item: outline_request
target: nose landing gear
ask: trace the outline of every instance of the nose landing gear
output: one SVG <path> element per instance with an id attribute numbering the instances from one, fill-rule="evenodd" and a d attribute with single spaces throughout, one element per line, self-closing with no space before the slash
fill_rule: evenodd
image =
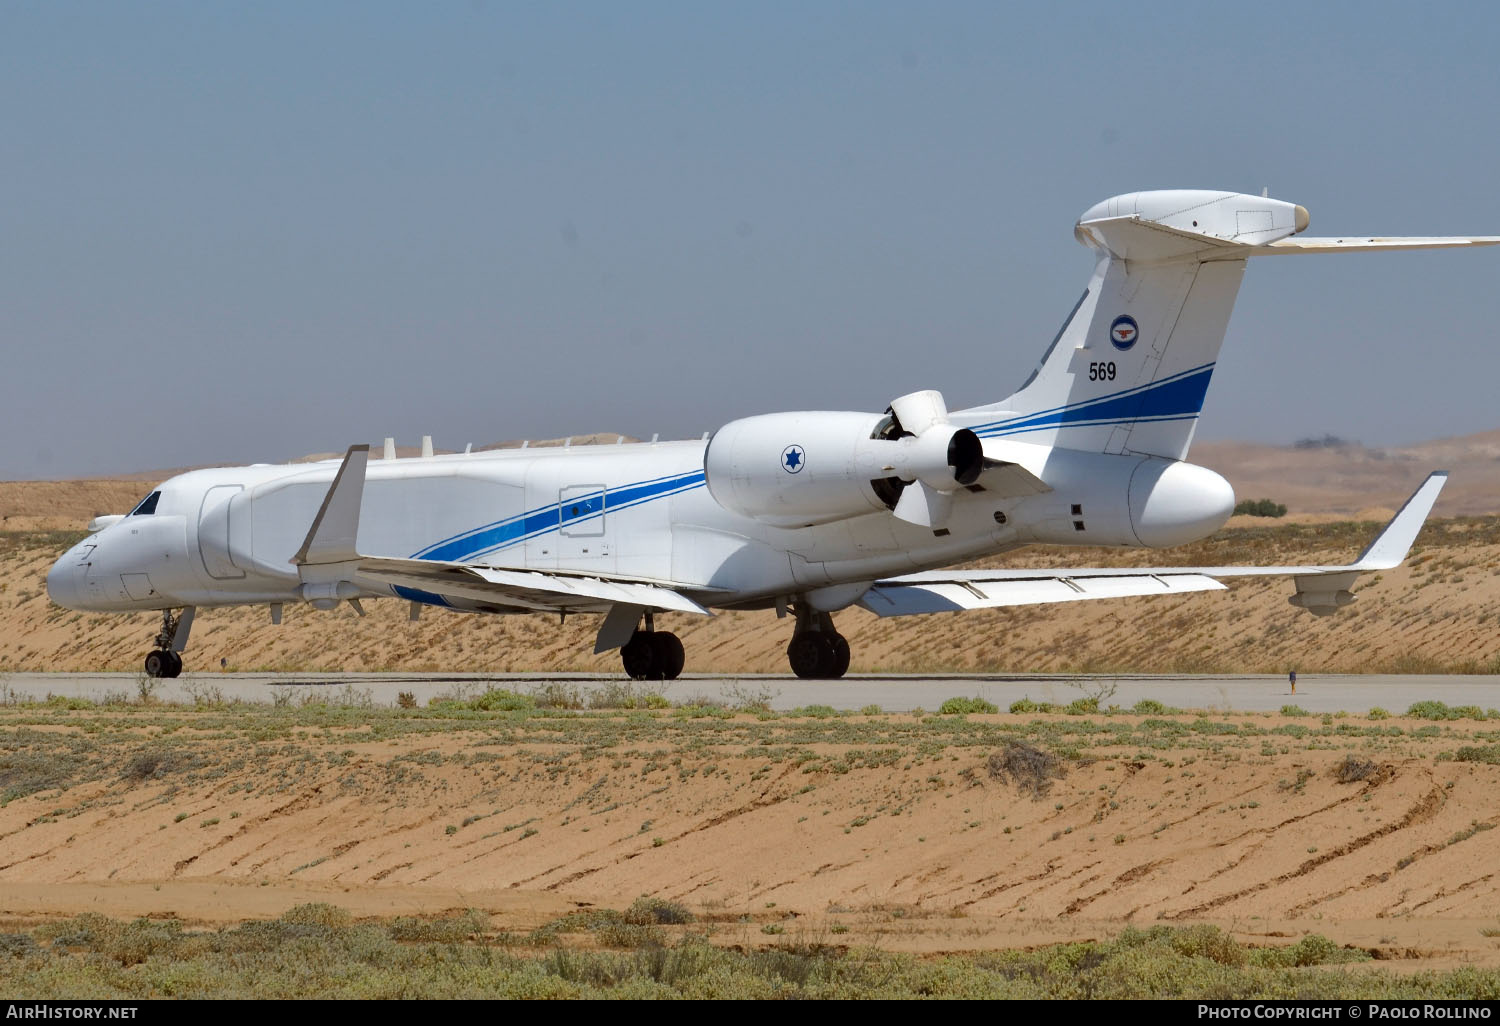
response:
<path id="1" fill-rule="evenodd" d="M 186 648 L 196 607 L 188 606 L 175 616 L 170 608 L 162 611 L 162 625 L 154 640 L 155 649 L 147 654 L 144 661 L 144 672 L 152 678 L 177 678 L 184 667 L 180 652 Z"/>
<path id="2" fill-rule="evenodd" d="M 815 611 L 799 603 L 795 610 L 796 626 L 786 652 L 792 671 L 801 679 L 841 679 L 848 670 L 851 654 L 849 643 L 835 628 L 830 614 Z"/>

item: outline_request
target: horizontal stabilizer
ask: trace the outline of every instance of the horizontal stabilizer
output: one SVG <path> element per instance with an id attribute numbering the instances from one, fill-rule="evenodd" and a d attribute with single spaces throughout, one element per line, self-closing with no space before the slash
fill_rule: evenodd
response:
<path id="1" fill-rule="evenodd" d="M 1081 242 L 1121 260 L 1151 262 L 1177 259 L 1197 254 L 1200 259 L 1206 259 L 1215 251 L 1232 251 L 1246 256 L 1254 247 L 1246 243 L 1174 227 L 1134 215 L 1080 222 L 1074 231 Z"/>
<path id="2" fill-rule="evenodd" d="M 1141 262 L 1165 261 L 1191 256 L 1206 262 L 1217 260 L 1290 253 L 1325 253 L 1418 250 L 1479 247 L 1500 244 L 1500 236 L 1413 237 L 1350 236 L 1334 238 L 1293 235 L 1273 241 L 1227 238 L 1191 231 L 1133 215 L 1080 222 L 1076 230 L 1081 240 L 1120 259 Z"/>
<path id="3" fill-rule="evenodd" d="M 1287 238 L 1266 245 L 1250 247 L 1249 251 L 1253 256 L 1282 253 L 1313 253 L 1390 251 L 1477 247 L 1500 244 L 1500 236 L 1474 236 L 1470 237 L 1355 237 L 1333 238 L 1299 237 Z"/>

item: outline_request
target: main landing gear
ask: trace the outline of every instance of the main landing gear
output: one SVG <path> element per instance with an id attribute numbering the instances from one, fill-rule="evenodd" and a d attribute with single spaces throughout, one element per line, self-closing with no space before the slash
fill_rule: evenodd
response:
<path id="1" fill-rule="evenodd" d="M 169 650 L 156 649 L 150 652 L 146 657 L 144 663 L 144 670 L 147 676 L 155 678 L 175 678 L 179 676 L 184 666 L 180 655 Z"/>
<path id="2" fill-rule="evenodd" d="M 849 643 L 835 628 L 830 614 L 816 611 L 799 603 L 795 610 L 796 626 L 787 650 L 788 660 L 794 673 L 802 679 L 840 679 L 848 670 L 851 654 Z"/>
<path id="3" fill-rule="evenodd" d="M 620 651 L 624 672 L 634 680 L 676 680 L 685 666 L 685 650 L 680 640 L 674 633 L 655 630 L 653 613 L 646 612 L 644 629 L 637 629 Z"/>
<path id="4" fill-rule="evenodd" d="M 195 611 L 194 607 L 187 607 L 175 616 L 170 609 L 163 610 L 162 627 L 154 639 L 155 649 L 144 658 L 144 671 L 147 676 L 155 678 L 177 678 L 183 670 L 183 662 L 179 653 L 185 649 Z"/>

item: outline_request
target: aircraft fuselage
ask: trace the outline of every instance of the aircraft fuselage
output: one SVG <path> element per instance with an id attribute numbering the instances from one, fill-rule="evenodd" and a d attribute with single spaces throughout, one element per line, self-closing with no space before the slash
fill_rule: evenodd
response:
<path id="1" fill-rule="evenodd" d="M 1008 450 L 1054 490 L 1037 495 L 994 499 L 984 488 L 959 491 L 951 516 L 940 531 L 910 524 L 876 508 L 828 523 L 777 527 L 727 510 L 716 501 L 704 478 L 705 441 L 506 450 L 369 463 L 357 547 L 364 554 L 667 582 L 707 606 L 753 608 L 812 593 L 814 603 L 832 611 L 858 599 L 860 582 L 942 566 L 1031 544 L 1167 547 L 1205 536 L 1223 524 L 1234 497 L 1220 477 L 1190 464 L 1132 455 L 1088 453 L 1012 442 Z M 72 547 L 48 574 L 48 591 L 60 605 L 93 612 L 298 602 L 300 581 L 292 559 L 329 488 L 339 462 L 188 471 L 161 484 L 153 512 L 120 518 Z M 364 591 L 364 597 L 393 596 L 462 608 L 464 604 L 378 583 Z M 806 459 L 816 469 L 820 450 L 810 445 Z"/>

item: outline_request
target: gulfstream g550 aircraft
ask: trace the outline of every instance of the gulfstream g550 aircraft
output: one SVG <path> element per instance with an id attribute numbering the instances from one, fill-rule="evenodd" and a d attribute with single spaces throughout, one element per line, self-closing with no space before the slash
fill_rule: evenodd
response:
<path id="1" fill-rule="evenodd" d="M 1030 378 L 1007 400 L 953 412 L 935 390 L 897 397 L 884 412 L 793 412 L 733 420 L 707 440 L 488 452 L 368 462 L 368 446 L 353 446 L 341 462 L 194 471 L 165 481 L 126 516 L 103 517 L 48 573 L 48 594 L 63 607 L 95 611 L 163 609 L 163 627 L 145 664 L 148 674 L 175 677 L 197 607 L 267 603 L 276 622 L 285 603 L 305 602 L 325 610 L 382 596 L 461 611 L 497 613 L 600 613 L 596 652 L 619 648 L 626 673 L 638 678 L 675 678 L 684 667 L 684 647 L 673 633 L 654 629 L 656 613 L 707 614 L 710 609 L 771 609 L 794 616 L 788 661 L 801 677 L 841 677 L 851 653 L 831 614 L 855 604 L 881 616 L 1221 589 L 1220 577 L 1277 573 L 1294 577 L 1293 603 L 1321 615 L 1347 604 L 1358 573 L 1394 567 L 1403 559 L 1446 480 L 1434 473 L 1361 557 L 1346 566 L 946 571 L 937 568 L 1031 544 L 1169 547 L 1205 537 L 1225 523 L 1236 501 L 1226 480 L 1185 461 L 1247 260 L 1252 256 L 1490 245 L 1500 238 L 1301 238 L 1309 217 L 1303 207 L 1263 197 L 1204 191 L 1156 191 L 1117 196 L 1086 211 L 1074 233 L 1098 258 L 1089 283 Z"/>

